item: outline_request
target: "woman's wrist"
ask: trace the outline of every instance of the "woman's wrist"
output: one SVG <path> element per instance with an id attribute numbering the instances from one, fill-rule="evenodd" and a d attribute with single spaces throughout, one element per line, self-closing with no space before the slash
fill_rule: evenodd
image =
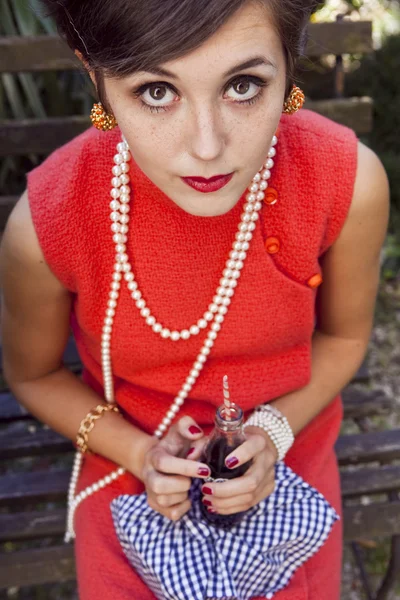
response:
<path id="1" fill-rule="evenodd" d="M 132 424 L 120 414 L 108 413 L 96 424 L 89 436 L 89 449 L 94 452 L 107 458 L 125 469 L 139 479 L 142 480 L 142 473 L 145 455 L 150 448 L 158 442 L 157 439 L 144 432 Z"/>
<path id="2" fill-rule="evenodd" d="M 131 441 L 130 451 L 129 466 L 125 467 L 143 483 L 143 472 L 146 454 L 156 445 L 159 443 L 159 439 L 140 431 L 140 435 Z"/>
<path id="3" fill-rule="evenodd" d="M 277 451 L 277 460 L 281 462 L 294 442 L 294 435 L 287 419 L 278 409 L 270 404 L 266 404 L 258 406 L 245 423 L 244 428 L 251 426 L 256 426 L 265 431 L 269 436 Z"/>
<path id="4" fill-rule="evenodd" d="M 16 396 L 23 406 L 39 420 L 76 444 L 76 439 L 81 423 L 96 406 L 106 403 L 104 399 L 65 367 L 31 381 L 13 382 L 12 388 Z M 132 424 L 120 414 L 113 412 L 106 412 L 96 423 L 88 435 L 88 446 L 89 450 L 115 463 L 140 478 L 143 465 L 144 456 L 148 449 L 158 441 Z"/>
<path id="5" fill-rule="evenodd" d="M 274 462 L 278 462 L 278 451 L 277 447 L 272 440 L 268 432 L 262 428 L 256 425 L 248 425 L 245 430 L 246 433 L 253 433 L 261 436 L 265 438 L 267 445 L 268 450 L 270 451 L 274 458 Z"/>

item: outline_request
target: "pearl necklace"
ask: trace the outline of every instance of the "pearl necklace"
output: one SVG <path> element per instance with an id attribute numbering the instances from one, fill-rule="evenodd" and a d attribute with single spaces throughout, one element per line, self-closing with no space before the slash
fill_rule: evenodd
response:
<path id="1" fill-rule="evenodd" d="M 216 313 L 227 314 L 224 310 L 220 310 L 221 306 L 228 307 L 231 301 L 246 255 L 251 237 L 250 233 L 255 227 L 262 201 L 265 196 L 264 191 L 268 186 L 267 182 L 271 175 L 270 170 L 274 164 L 272 160 L 276 153 L 274 146 L 278 139 L 274 136 L 267 161 L 253 179 L 249 192 L 236 239 L 212 302 L 197 323 L 181 331 L 172 331 L 158 322 L 151 312 L 138 286 L 126 252 L 126 248 L 129 214 L 130 189 L 128 185 L 130 179 L 128 175 L 130 155 L 126 141 L 117 145 L 118 154 L 114 158 L 115 165 L 112 170 L 114 176 L 111 181 L 112 186 L 111 193 L 112 200 L 110 205 L 113 224 L 111 228 L 114 233 L 113 239 L 116 245 L 116 252 L 117 262 L 121 263 L 128 289 L 141 315 L 153 331 L 165 339 L 169 338 L 173 341 L 186 340 L 193 335 L 198 335 L 201 330 L 207 328 L 209 322 L 214 321 Z M 110 316 L 116 304 L 118 289 L 115 285 L 115 295 L 109 300 Z"/>
<path id="2" fill-rule="evenodd" d="M 274 135 L 266 162 L 254 177 L 249 187 L 244 208 L 233 245 L 212 302 L 197 323 L 181 331 L 172 331 L 160 324 L 150 311 L 138 287 L 126 250 L 130 207 L 129 164 L 131 157 L 128 145 L 124 137 L 122 142 L 117 144 L 117 153 L 114 158 L 110 208 L 111 228 L 115 245 L 116 259 L 102 332 L 101 355 L 105 400 L 110 403 L 114 403 L 114 393 L 110 352 L 112 328 L 122 280 L 124 279 L 133 300 L 148 325 L 164 339 L 175 341 L 188 339 L 210 325 L 210 330 L 186 380 L 154 434 L 159 439 L 161 438 L 179 411 L 201 372 L 214 344 L 226 315 L 240 277 L 262 204 L 276 153 L 275 146 L 278 140 Z M 68 542 L 75 537 L 73 524 L 75 511 L 81 502 L 89 496 L 110 484 L 125 473 L 125 469 L 120 467 L 76 495 L 76 489 L 83 459 L 82 453 L 78 451 L 75 455 L 68 495 L 67 528 L 64 541 Z"/>

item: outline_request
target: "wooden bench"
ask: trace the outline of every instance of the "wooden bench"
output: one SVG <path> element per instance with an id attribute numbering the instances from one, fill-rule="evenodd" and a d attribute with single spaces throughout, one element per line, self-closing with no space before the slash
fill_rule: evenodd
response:
<path id="1" fill-rule="evenodd" d="M 34 419 L 18 404 L 3 382 L 0 388 L 0 589 L 41 585 L 54 582 L 73 581 L 75 576 L 72 546 L 62 545 L 65 520 L 66 495 L 72 459 L 72 444 Z M 375 417 L 388 414 L 392 409 L 392 401 L 382 393 L 367 391 L 367 373 L 361 370 L 354 382 L 344 391 L 345 423 L 353 422 L 356 433 L 341 436 L 336 447 L 341 470 L 344 516 L 345 541 L 351 544 L 359 566 L 368 600 L 385 600 L 400 571 L 400 465 L 400 431 L 379 431 L 373 425 Z M 335 23 L 311 24 L 307 53 L 309 62 L 329 53 L 335 57 L 333 99 L 317 100 L 307 99 L 307 107 L 351 127 L 361 136 L 372 129 L 372 100 L 368 98 L 343 98 L 343 54 L 352 53 L 364 54 L 372 51 L 371 23 L 339 21 Z M 6 121 L 0 121 L 0 160 L 6 156 L 45 155 L 89 127 L 88 116 L 78 116 Z M 14 73 L 74 69 L 78 66 L 71 51 L 54 36 L 0 38 L 0 73 Z M 391 538 L 392 551 L 386 574 L 377 593 L 372 592 L 360 555 L 358 541 L 382 536 Z M 4 228 L 5 221 L 16 200 L 15 196 L 0 196 L 0 229 Z M 66 350 L 65 361 L 73 371 L 79 373 L 81 366 L 72 342 Z M 304 66 L 307 81 L 310 62 Z"/>
<path id="2" fill-rule="evenodd" d="M 370 132 L 372 127 L 372 100 L 368 98 L 343 98 L 343 78 L 342 55 L 352 53 L 363 54 L 372 52 L 372 26 L 370 21 L 361 22 L 339 21 L 339 22 L 315 24 L 310 24 L 310 37 L 306 51 L 307 59 L 304 69 L 304 87 L 307 95 L 307 82 L 310 78 L 311 65 L 314 60 L 324 55 L 336 56 L 334 99 L 314 100 L 307 97 L 306 107 L 351 127 L 360 135 Z M 0 159 L 11 156 L 46 155 L 86 129 L 90 125 L 89 116 L 76 116 L 18 120 L 0 121 Z M 0 36 L 0 73 L 14 74 L 77 69 L 79 65 L 71 50 L 56 36 L 43 35 L 35 37 Z M 17 200 L 16 196 L 4 195 L 0 194 L 0 229 L 4 227 L 5 220 Z"/>
<path id="3" fill-rule="evenodd" d="M 36 421 L 14 398 L 2 381 L 0 393 L 0 542 L 2 549 L 0 556 L 0 589 L 40 585 L 46 583 L 68 581 L 75 579 L 73 546 L 62 544 L 66 515 L 66 497 L 73 454 L 72 443 Z M 393 401 L 381 392 L 367 390 L 367 375 L 364 367 L 349 387 L 344 391 L 345 425 L 352 422 L 357 433 L 343 435 L 339 438 L 336 449 L 341 471 L 342 495 L 344 506 L 344 541 L 351 544 L 360 568 L 369 599 L 384 600 L 399 576 L 400 566 L 400 463 L 400 431 L 379 431 L 372 425 L 373 417 L 388 415 L 393 409 Z M 376 595 L 372 592 L 360 555 L 358 540 L 382 537 L 391 538 L 392 552 L 380 590 Z M 64 359 L 73 372 L 79 373 L 81 366 L 72 340 L 67 348 Z"/>

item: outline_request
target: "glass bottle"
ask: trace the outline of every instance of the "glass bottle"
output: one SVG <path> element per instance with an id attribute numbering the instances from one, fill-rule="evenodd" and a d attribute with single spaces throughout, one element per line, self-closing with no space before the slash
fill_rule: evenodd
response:
<path id="1" fill-rule="evenodd" d="M 230 480 L 243 475 L 252 464 L 251 460 L 235 468 L 228 468 L 225 464 L 225 459 L 232 451 L 243 443 L 246 439 L 243 430 L 243 412 L 241 408 L 231 402 L 231 407 L 228 409 L 223 405 L 218 408 L 215 417 L 215 425 L 200 460 L 208 465 L 211 471 L 210 477 L 204 481 L 204 483 L 211 482 L 223 483 L 225 481 Z M 205 505 L 201 501 L 201 511 L 205 519 L 210 523 L 218 527 L 229 528 L 241 520 L 245 512 L 236 513 L 231 515 L 222 515 L 210 513 Z M 227 412 L 231 415 L 228 417 Z"/>

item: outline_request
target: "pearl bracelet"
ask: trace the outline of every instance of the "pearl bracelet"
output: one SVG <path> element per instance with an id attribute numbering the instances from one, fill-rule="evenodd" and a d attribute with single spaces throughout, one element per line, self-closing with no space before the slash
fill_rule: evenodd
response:
<path id="1" fill-rule="evenodd" d="M 269 435 L 277 450 L 278 454 L 278 461 L 282 461 L 288 451 L 294 442 L 294 434 L 286 418 L 276 407 L 267 404 L 258 406 L 243 426 L 244 429 L 248 426 L 256 426 L 261 428 Z"/>

